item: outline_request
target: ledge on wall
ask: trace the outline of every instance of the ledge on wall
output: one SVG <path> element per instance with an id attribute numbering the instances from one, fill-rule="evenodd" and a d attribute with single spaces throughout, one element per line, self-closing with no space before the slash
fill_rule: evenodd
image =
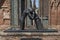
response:
<path id="1" fill-rule="evenodd" d="M 0 36 L 60 36 L 60 32 L 53 32 L 55 33 L 52 32 L 50 33 L 46 32 L 48 33 L 43 32 L 45 33 L 39 32 L 0 32 Z"/>

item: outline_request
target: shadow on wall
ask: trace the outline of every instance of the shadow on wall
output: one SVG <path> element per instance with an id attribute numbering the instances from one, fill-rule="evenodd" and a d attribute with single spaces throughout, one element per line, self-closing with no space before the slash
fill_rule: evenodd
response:
<path id="1" fill-rule="evenodd" d="M 1 7 L 4 3 L 5 0 L 0 0 L 0 9 Z"/>

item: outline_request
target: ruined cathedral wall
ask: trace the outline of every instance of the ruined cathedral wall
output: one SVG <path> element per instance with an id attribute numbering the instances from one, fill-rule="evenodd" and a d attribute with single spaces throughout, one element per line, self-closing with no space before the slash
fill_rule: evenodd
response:
<path id="1" fill-rule="evenodd" d="M 55 28 L 59 29 L 60 27 L 60 0 L 50 0 L 49 5 L 50 3 L 49 10 L 49 25 Z"/>
<path id="2" fill-rule="evenodd" d="M 9 27 L 10 23 L 10 0 L 1 0 L 0 5 L 0 29 L 4 29 L 7 28 L 8 25 Z"/>

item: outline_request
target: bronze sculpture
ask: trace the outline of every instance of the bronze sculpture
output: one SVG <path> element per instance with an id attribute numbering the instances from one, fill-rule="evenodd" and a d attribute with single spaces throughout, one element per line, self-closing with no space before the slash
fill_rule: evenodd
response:
<path id="1" fill-rule="evenodd" d="M 24 30 L 25 23 L 25 19 L 27 15 L 30 19 L 30 20 L 34 20 L 36 25 L 36 27 L 38 30 L 43 29 L 43 23 L 42 25 L 41 20 L 35 12 L 33 8 L 27 8 L 29 9 L 25 9 L 21 16 L 20 20 L 19 18 L 21 29 L 22 30 Z"/>

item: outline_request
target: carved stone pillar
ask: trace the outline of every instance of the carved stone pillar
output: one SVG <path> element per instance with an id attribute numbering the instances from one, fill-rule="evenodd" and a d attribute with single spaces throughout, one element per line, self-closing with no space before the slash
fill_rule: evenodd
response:
<path id="1" fill-rule="evenodd" d="M 18 0 L 11 0 L 11 25 L 18 25 Z"/>
<path id="2" fill-rule="evenodd" d="M 20 20 L 20 18 L 22 14 L 25 9 L 26 6 L 25 3 L 26 5 L 25 1 L 27 0 L 18 0 L 18 17 Z M 20 25 L 20 22 L 17 23 Z M 18 21 L 19 21 L 19 20 L 18 20 Z"/>

